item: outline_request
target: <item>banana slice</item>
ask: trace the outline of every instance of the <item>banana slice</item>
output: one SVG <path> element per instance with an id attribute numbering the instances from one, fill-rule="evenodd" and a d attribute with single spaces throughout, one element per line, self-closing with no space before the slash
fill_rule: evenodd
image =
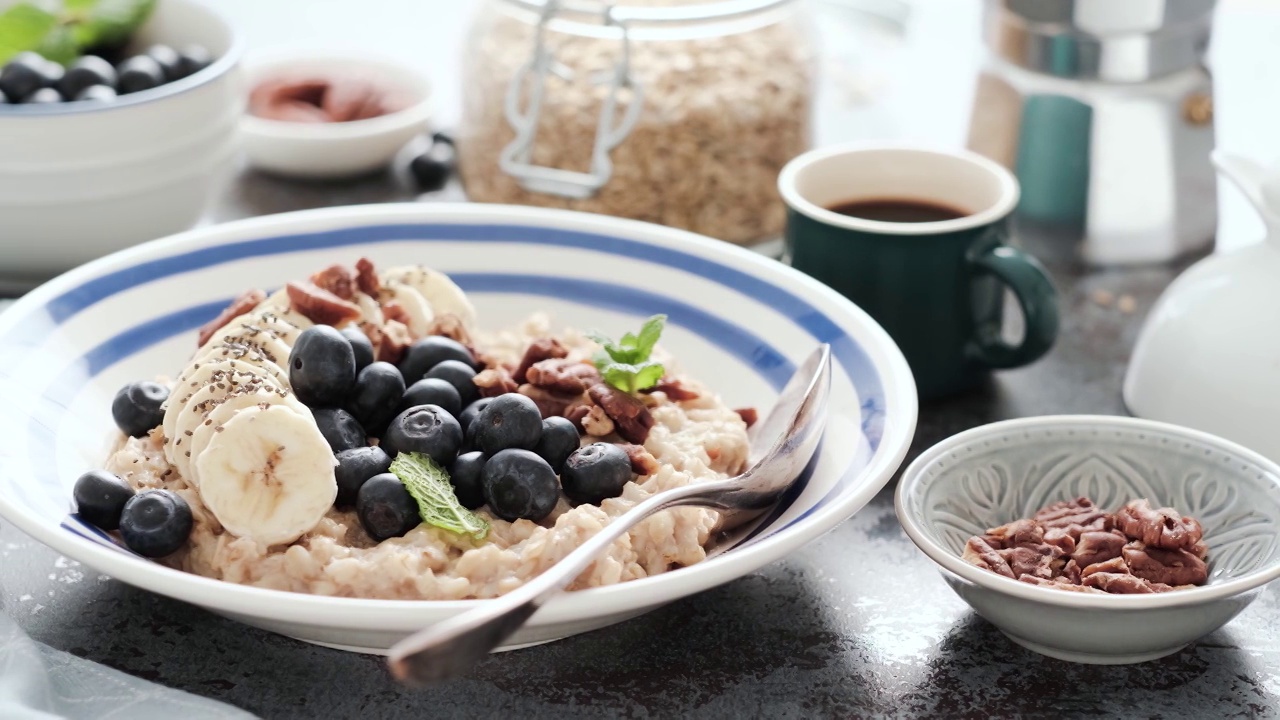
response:
<path id="1" fill-rule="evenodd" d="M 195 458 L 194 471 L 200 479 L 199 492 L 205 504 L 228 532 L 268 545 L 292 542 L 315 526 L 331 508 L 337 492 L 332 452 L 311 418 L 281 404 L 264 408 L 254 407 L 239 411 L 215 433 L 203 451 Z"/>
<path id="2" fill-rule="evenodd" d="M 271 311 L 279 313 L 290 311 L 292 307 L 292 302 L 289 297 L 286 289 L 282 288 L 267 297 L 263 302 L 259 303 L 253 312 L 267 311 Z"/>
<path id="3" fill-rule="evenodd" d="M 407 325 L 411 333 L 416 337 L 424 336 L 428 333 L 434 318 L 434 314 L 429 304 L 417 290 L 405 284 L 396 282 L 388 282 L 383 285 L 380 299 L 382 303 L 395 302 L 404 309 L 407 316 Z"/>
<path id="4" fill-rule="evenodd" d="M 179 455 L 187 460 L 189 470 L 186 476 L 193 486 L 198 487 L 199 476 L 190 471 L 190 457 L 197 457 L 205 449 L 215 433 L 241 411 L 255 407 L 265 408 L 270 406 L 279 405 L 285 406 L 304 416 L 311 417 L 311 411 L 292 395 L 263 387 L 256 388 L 244 386 L 213 405 L 203 417 L 186 444 L 189 448 Z"/>
<path id="5" fill-rule="evenodd" d="M 287 318 L 285 313 L 273 310 L 266 311 L 252 311 L 249 316 L 248 323 L 259 326 L 276 334 L 280 339 L 292 347 L 303 328 L 289 317 L 296 316 L 301 317 L 299 313 L 289 313 Z M 313 323 L 306 321 L 308 327 Z"/>
<path id="6" fill-rule="evenodd" d="M 381 306 L 376 298 L 359 291 L 356 291 L 352 300 L 360 309 L 362 314 L 362 322 L 380 326 L 384 323 L 384 317 Z"/>
<path id="7" fill-rule="evenodd" d="M 188 459 L 194 456 L 190 449 L 191 438 L 207 413 L 233 394 L 263 390 L 284 396 L 288 394 L 266 375 L 242 371 L 215 370 L 210 371 L 210 380 L 192 395 L 178 412 L 172 425 L 172 435 L 165 434 L 169 441 L 165 446 L 166 455 L 174 466 L 186 477 L 190 476 Z"/>
<path id="8" fill-rule="evenodd" d="M 282 338 L 281 331 L 253 322 L 244 315 L 233 320 L 200 349 L 196 351 L 196 356 L 202 356 L 210 346 L 226 343 L 236 343 L 248 345 L 256 349 L 269 360 L 282 369 L 287 368 L 288 360 L 292 346 Z"/>
<path id="9" fill-rule="evenodd" d="M 459 318 L 465 327 L 471 327 L 475 323 L 476 311 L 464 292 L 445 274 L 425 266 L 402 266 L 389 269 L 383 273 L 382 279 L 384 283 L 398 283 L 406 285 L 418 291 L 427 302 L 435 314 L 454 314 Z"/>
<path id="10" fill-rule="evenodd" d="M 165 438 L 170 441 L 175 440 L 174 427 L 178 416 L 193 396 L 211 382 L 232 380 L 238 382 L 244 382 L 253 377 L 261 377 L 266 371 L 245 362 L 233 359 L 211 358 L 190 363 L 175 381 L 169 397 L 162 406 L 165 411 L 162 426 Z"/>
<path id="11" fill-rule="evenodd" d="M 214 362 L 220 360 L 237 360 L 249 365 L 256 366 L 264 370 L 283 388 L 290 388 L 287 371 L 280 365 L 268 358 L 266 354 L 258 347 L 241 342 L 228 341 L 217 345 L 206 347 L 198 351 L 192 362 Z"/>

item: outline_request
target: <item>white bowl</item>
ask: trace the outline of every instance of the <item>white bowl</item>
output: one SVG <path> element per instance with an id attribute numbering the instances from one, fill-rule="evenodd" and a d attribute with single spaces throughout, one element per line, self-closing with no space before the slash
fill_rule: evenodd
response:
<path id="1" fill-rule="evenodd" d="M 239 68 L 242 40 L 214 10 L 193 0 L 164 0 L 134 38 L 135 47 L 160 42 L 176 46 L 199 42 L 217 57 L 212 66 L 179 81 L 103 103 L 4 106 L 0 118 L 0 275 L 46 276 L 113 251 L 190 227 L 199 219 L 234 158 L 245 93 Z"/>
<path id="2" fill-rule="evenodd" d="M 825 441 L 813 470 L 759 525 L 723 543 L 706 562 L 641 580 L 565 594 L 551 601 L 511 640 L 510 647 L 540 642 L 599 628 L 744 575 L 823 534 L 864 506 L 897 470 L 913 435 L 917 410 L 914 384 L 902 355 L 883 330 L 841 295 L 786 266 L 724 243 L 655 225 L 570 212 L 484 205 L 404 204 L 336 208 L 261 218 L 191 232 L 115 254 L 55 279 L 0 314 L 0 397 L 7 399 L 0 426 L 0 516 L 60 552 L 123 581 L 286 635 L 348 649 L 379 652 L 415 630 L 450 617 L 481 601 L 391 601 L 313 596 L 238 585 L 173 570 L 130 553 L 69 516 L 71 486 L 79 474 L 102 463 L 114 428 L 109 409 L 111 395 L 125 382 L 173 372 L 189 354 L 197 329 L 246 286 L 272 287 L 334 262 L 368 256 L 380 265 L 425 262 L 450 274 L 471 295 L 484 327 L 510 326 L 537 309 L 547 310 L 556 323 L 585 327 L 617 326 L 660 311 L 671 317 L 663 342 L 692 376 L 706 378 L 730 406 L 770 407 L 794 367 L 821 341 L 833 347 L 833 397 Z"/>
<path id="3" fill-rule="evenodd" d="M 1159 422 L 1107 416 L 1052 416 L 995 423 L 960 433 L 930 448 L 905 470 L 896 494 L 897 515 L 908 536 L 937 564 L 951 589 L 1013 641 L 1044 655 L 1074 662 L 1108 664 L 1140 662 L 1166 656 L 1224 625 L 1260 595 L 1264 585 L 1280 576 L 1280 466 L 1243 447 L 1205 433 Z M 1129 595 L 1084 594 L 1023 583 L 968 564 L 960 557 L 968 537 L 1032 514 L 1044 505 L 1085 495 L 1112 511 L 1131 499 L 1146 498 L 1156 505 L 1170 506 L 1201 521 L 1209 549 L 1209 582 L 1204 586 L 1159 594 Z"/>
<path id="4" fill-rule="evenodd" d="M 432 112 L 431 84 L 421 72 L 392 61 L 349 55 L 322 55 L 314 53 L 280 56 L 251 63 L 246 70 L 251 87 L 263 80 L 281 76 L 366 74 L 403 93 L 410 104 L 398 111 L 370 119 L 336 123 L 313 124 L 278 121 L 246 114 L 241 124 L 246 155 L 253 166 L 266 172 L 298 178 L 321 179 L 347 177 L 371 173 L 389 165 L 398 152 L 427 129 Z"/>

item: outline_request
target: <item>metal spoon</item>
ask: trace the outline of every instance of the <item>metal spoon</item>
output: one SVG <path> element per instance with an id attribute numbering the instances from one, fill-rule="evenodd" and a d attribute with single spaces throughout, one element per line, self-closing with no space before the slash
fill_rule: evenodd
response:
<path id="1" fill-rule="evenodd" d="M 724 511 L 729 524 L 741 521 L 744 514 L 757 514 L 771 507 L 799 476 L 814 455 L 825 426 L 831 377 L 829 345 L 823 344 L 809 357 L 788 382 L 771 412 L 754 430 L 753 446 L 766 449 L 746 472 L 730 479 L 689 485 L 656 494 L 614 520 L 563 559 L 517 589 L 448 620 L 425 629 L 401 641 L 390 650 L 388 661 L 393 674 L 407 684 L 427 684 L 462 674 L 526 622 L 545 602 L 572 582 L 593 561 L 596 555 L 642 520 L 662 510 L 680 506 L 702 506 Z"/>

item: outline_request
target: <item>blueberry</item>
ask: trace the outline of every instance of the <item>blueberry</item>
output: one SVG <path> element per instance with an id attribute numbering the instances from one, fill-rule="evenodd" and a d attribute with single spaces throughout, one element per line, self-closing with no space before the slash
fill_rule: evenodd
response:
<path id="1" fill-rule="evenodd" d="M 213 60 L 211 53 L 204 46 L 194 45 L 185 46 L 179 55 L 179 59 L 176 76 L 172 79 L 180 79 L 191 75 L 209 66 Z"/>
<path id="2" fill-rule="evenodd" d="M 111 406 L 112 416 L 121 431 L 132 437 L 143 437 L 152 429 L 160 425 L 163 421 L 164 413 L 160 406 L 170 397 L 168 388 L 156 382 L 142 381 L 126 385 L 117 392 Z"/>
<path id="3" fill-rule="evenodd" d="M 94 86 L 105 86 L 113 89 L 117 81 L 117 74 L 112 65 L 102 58 L 88 54 L 78 59 L 68 67 L 63 76 L 56 85 L 63 98 L 68 100 L 79 99 L 80 94 L 85 90 Z"/>
<path id="4" fill-rule="evenodd" d="M 455 461 L 463 439 L 461 428 L 456 419 L 437 405 L 423 405 L 407 409 L 392 420 L 382 439 L 382 445 L 391 456 L 403 452 L 415 452 L 428 455 L 439 464 L 447 467 Z"/>
<path id="5" fill-rule="evenodd" d="M 144 54 L 152 59 L 161 67 L 166 81 L 171 81 L 178 78 L 180 62 L 180 54 L 169 45 L 157 44 L 148 48 Z"/>
<path id="6" fill-rule="evenodd" d="M 390 421 L 399 411 L 402 398 L 405 392 L 405 383 L 398 369 L 392 364 L 385 362 L 374 362 L 358 372 L 354 389 L 349 396 L 345 407 L 361 424 L 370 436 L 381 437 Z"/>
<path id="7" fill-rule="evenodd" d="M 350 507 L 355 505 L 360 488 L 371 478 L 389 471 L 392 459 L 381 447 L 369 446 L 355 448 L 339 452 L 336 456 L 338 464 L 335 470 L 338 491 L 335 503 L 336 507 Z"/>
<path id="8" fill-rule="evenodd" d="M 73 98 L 77 101 L 95 101 L 102 102 L 115 100 L 118 96 L 114 89 L 105 85 L 93 85 L 83 90 Z"/>
<path id="9" fill-rule="evenodd" d="M 24 104 L 57 104 L 63 102 L 63 98 L 58 92 L 52 88 L 42 88 L 27 96 L 24 100 Z"/>
<path id="10" fill-rule="evenodd" d="M 476 372 L 469 364 L 458 360 L 446 360 L 437 364 L 428 371 L 424 377 L 444 380 L 452 384 L 459 394 L 461 402 L 465 407 L 479 398 L 478 389 L 473 382 Z"/>
<path id="11" fill-rule="evenodd" d="M 465 434 L 483 409 L 492 402 L 493 398 L 482 398 L 466 406 L 463 410 L 457 417 L 463 429 Z"/>
<path id="12" fill-rule="evenodd" d="M 356 510 L 362 526 L 373 539 L 379 542 L 392 537 L 401 537 L 421 523 L 417 504 L 397 476 L 391 473 L 383 473 L 368 479 L 357 492 Z"/>
<path id="13" fill-rule="evenodd" d="M 517 393 L 507 393 L 496 398 L 481 411 L 475 422 L 475 444 L 477 449 L 491 455 L 510 448 L 530 450 L 536 447 L 541 437 L 542 425 L 541 413 L 532 399 Z"/>
<path id="14" fill-rule="evenodd" d="M 341 330 L 341 334 L 351 343 L 355 356 L 357 372 L 373 363 L 375 359 L 374 349 L 372 343 L 366 334 L 357 325 L 349 325 Z"/>
<path id="15" fill-rule="evenodd" d="M 289 381 L 299 400 L 310 406 L 340 406 L 355 386 L 356 376 L 356 363 L 354 349 L 345 336 L 331 326 L 318 325 L 305 330 L 298 336 L 289 358 Z"/>
<path id="16" fill-rule="evenodd" d="M 603 500 L 620 495 L 625 484 L 633 479 L 630 461 L 625 451 L 613 444 L 597 442 L 583 447 L 570 455 L 561 471 L 561 483 L 566 495 L 575 502 L 597 504 Z"/>
<path id="17" fill-rule="evenodd" d="M 469 350 L 459 342 L 443 336 L 428 336 L 417 341 L 410 346 L 400 364 L 400 369 L 406 380 L 410 384 L 426 376 L 427 372 L 440 363 L 449 360 L 459 361 L 473 368 L 475 367 L 475 360 Z"/>
<path id="18" fill-rule="evenodd" d="M 551 512 L 559 497 L 559 489 L 555 472 L 543 459 L 531 451 L 518 449 L 508 449 L 495 454 L 485 463 L 482 475 L 483 490 L 487 505 L 494 514 L 505 520 L 527 519 L 536 522 L 541 520 Z"/>
<path id="19" fill-rule="evenodd" d="M 449 382 L 435 378 L 427 378 L 414 383 L 407 388 L 400 405 L 401 409 L 406 409 L 413 406 L 430 404 L 439 406 L 451 415 L 456 417 L 461 411 L 461 400 L 457 390 Z"/>
<path id="20" fill-rule="evenodd" d="M 436 141 L 426 150 L 412 159 L 409 166 L 410 171 L 421 188 L 428 191 L 437 190 L 443 187 L 447 182 L 456 164 L 456 151 L 452 143 Z"/>
<path id="21" fill-rule="evenodd" d="M 314 408 L 312 412 L 317 426 L 335 454 L 355 448 L 367 446 L 367 433 L 355 417 L 345 410 L 334 408 Z"/>
<path id="22" fill-rule="evenodd" d="M 581 444 L 578 429 L 572 422 L 565 418 L 556 416 L 547 418 L 542 421 L 541 437 L 533 451 L 541 457 L 559 474 L 569 456 L 579 448 Z"/>
<path id="23" fill-rule="evenodd" d="M 117 67 L 118 80 L 117 89 L 120 94 L 127 94 L 152 89 L 166 82 L 163 68 L 156 60 L 146 55 L 137 55 L 126 60 Z"/>
<path id="24" fill-rule="evenodd" d="M 50 80 L 50 63 L 37 53 L 31 52 L 23 52 L 17 54 L 0 69 L 0 89 L 11 101 L 18 102 L 40 89 L 48 86 L 57 79 Z"/>
<path id="25" fill-rule="evenodd" d="M 101 470 L 92 470 L 79 477 L 74 485 L 73 494 L 77 514 L 87 522 L 101 529 L 109 531 L 119 527 L 123 509 L 128 500 L 135 496 L 135 492 L 128 484 L 114 474 Z"/>
<path id="26" fill-rule="evenodd" d="M 120 520 L 119 529 L 127 547 L 140 555 L 152 558 L 164 557 L 180 549 L 190 536 L 193 524 L 192 512 L 186 501 L 176 494 L 167 490 L 147 490 L 136 495 L 125 503 Z"/>
<path id="27" fill-rule="evenodd" d="M 455 494 L 460 503 L 468 509 L 474 510 L 484 505 L 486 501 L 483 492 L 482 477 L 487 458 L 482 452 L 469 452 L 458 456 L 449 470 L 451 482 L 454 488 Z"/>

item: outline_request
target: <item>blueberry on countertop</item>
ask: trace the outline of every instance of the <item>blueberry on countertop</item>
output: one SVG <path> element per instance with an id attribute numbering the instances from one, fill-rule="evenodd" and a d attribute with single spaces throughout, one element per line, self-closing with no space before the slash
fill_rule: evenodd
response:
<path id="1" fill-rule="evenodd" d="M 87 89 L 94 86 L 105 86 L 113 89 L 117 81 L 117 75 L 113 66 L 101 57 L 86 55 L 73 62 L 66 70 L 63 76 L 57 83 L 57 89 L 65 100 L 76 100 Z"/>
<path id="2" fill-rule="evenodd" d="M 154 59 L 146 55 L 137 55 L 126 60 L 117 67 L 118 80 L 117 89 L 120 94 L 126 94 L 138 92 L 154 88 L 165 83 L 164 68 Z"/>
<path id="3" fill-rule="evenodd" d="M 212 64 L 213 58 L 210 52 L 201 45 L 188 45 L 181 50 L 176 74 L 174 80 L 181 79 L 200 71 Z"/>
<path id="4" fill-rule="evenodd" d="M 497 397 L 482 410 L 474 422 L 475 430 L 475 448 L 491 455 L 510 448 L 530 450 L 536 447 L 541 437 L 542 427 L 541 413 L 532 399 L 517 393 L 508 393 Z"/>
<path id="5" fill-rule="evenodd" d="M 483 453 L 476 451 L 460 454 L 449 470 L 450 480 L 454 488 L 455 494 L 460 503 L 467 509 L 474 510 L 485 504 L 482 477 L 487 458 Z"/>
<path id="6" fill-rule="evenodd" d="M 148 48 L 143 54 L 153 60 L 161 67 L 166 82 L 178 79 L 181 58 L 177 51 L 168 45 L 156 44 Z"/>
<path id="7" fill-rule="evenodd" d="M 122 432 L 132 437 L 143 437 L 152 429 L 160 425 L 163 421 L 164 411 L 161 407 L 169 397 L 169 389 L 162 384 L 150 381 L 141 381 L 126 385 L 119 390 L 113 400 L 111 407 L 113 419 Z"/>
<path id="8" fill-rule="evenodd" d="M 559 497 L 559 489 L 555 472 L 543 459 L 531 451 L 518 449 L 506 449 L 494 455 L 485 463 L 482 475 L 483 490 L 486 502 L 491 512 L 507 521 L 525 519 L 537 522 L 546 517 L 554 507 Z"/>
<path id="9" fill-rule="evenodd" d="M 310 406 L 340 406 L 355 386 L 356 378 L 356 366 L 355 353 L 349 340 L 337 330 L 328 325 L 316 325 L 300 333 L 291 351 L 289 359 L 289 381 L 299 400 Z"/>
<path id="10" fill-rule="evenodd" d="M 367 433 L 355 417 L 345 410 L 336 408 L 313 408 L 312 413 L 317 426 L 335 454 L 355 448 L 367 446 Z"/>
<path id="11" fill-rule="evenodd" d="M 423 405 L 407 409 L 392 420 L 382 438 L 381 446 L 392 456 L 402 452 L 418 452 L 429 456 L 439 464 L 446 467 L 453 463 L 462 444 L 463 434 L 457 420 L 443 409 L 434 405 Z"/>
<path id="12" fill-rule="evenodd" d="M 180 549 L 190 536 L 193 524 L 193 517 L 189 504 L 178 495 L 168 490 L 148 490 L 135 495 L 124 504 L 120 520 L 119 530 L 127 547 L 140 555 L 152 558 L 164 557 Z"/>
<path id="13" fill-rule="evenodd" d="M 375 361 L 374 349 L 371 341 L 365 333 L 356 325 L 348 325 L 339 332 L 351 343 L 355 357 L 357 373 Z"/>
<path id="14" fill-rule="evenodd" d="M 418 381 L 409 386 L 406 390 L 400 405 L 402 410 L 413 406 L 430 404 L 439 406 L 456 418 L 461 412 L 461 400 L 457 390 L 447 381 L 436 378 L 428 378 Z"/>
<path id="15" fill-rule="evenodd" d="M 76 101 L 97 101 L 102 102 L 114 100 L 119 96 L 113 88 L 105 85 L 94 85 L 84 89 L 73 98 Z"/>
<path id="16" fill-rule="evenodd" d="M 73 493 L 77 514 L 87 522 L 101 529 L 109 531 L 119 528 L 122 512 L 125 505 L 135 494 L 134 490 L 118 476 L 103 470 L 92 470 L 81 475 L 74 484 Z"/>
<path id="17" fill-rule="evenodd" d="M 543 419 L 541 437 L 533 451 L 541 457 L 559 474 L 569 456 L 580 448 L 581 443 L 578 429 L 571 421 L 563 417 L 555 416 Z"/>
<path id="18" fill-rule="evenodd" d="M 575 502 L 597 504 L 603 500 L 620 495 L 626 483 L 633 479 L 630 461 L 625 451 L 613 444 L 598 442 L 581 448 L 569 456 L 562 469 L 560 476 L 562 486 L 566 495 Z"/>
<path id="19" fill-rule="evenodd" d="M 423 190 L 430 191 L 437 190 L 445 186 L 456 164 L 456 150 L 451 141 L 443 141 L 435 139 L 430 147 L 410 161 L 409 169 L 416 181 Z"/>
<path id="20" fill-rule="evenodd" d="M 368 434 L 377 437 L 381 437 L 389 423 L 399 411 L 401 402 L 405 392 L 405 383 L 398 369 L 392 364 L 379 361 L 371 364 L 359 371 L 354 388 L 349 396 L 345 407 L 362 425 Z"/>
<path id="21" fill-rule="evenodd" d="M 399 366 L 407 383 L 411 384 L 422 378 L 438 364 L 447 360 L 459 361 L 473 368 L 475 367 L 475 359 L 469 350 L 459 342 L 443 336 L 427 336 L 413 343 L 407 350 Z"/>
<path id="22" fill-rule="evenodd" d="M 483 409 L 492 402 L 493 398 L 481 398 L 466 406 L 457 417 L 463 429 L 465 434 Z"/>
<path id="23" fill-rule="evenodd" d="M 401 537 L 421 523 L 417 503 L 396 475 L 388 472 L 374 476 L 363 483 L 357 494 L 356 511 L 363 528 L 374 540 L 380 542 L 391 537 Z"/>
<path id="24" fill-rule="evenodd" d="M 62 96 L 54 88 L 43 88 L 36 91 L 24 99 L 24 104 L 57 104 L 63 101 Z"/>
<path id="25" fill-rule="evenodd" d="M 20 102 L 40 89 L 49 87 L 61 77 L 61 66 L 51 63 L 37 53 L 27 51 L 19 53 L 9 60 L 0 70 L 0 90 L 13 102 Z M 57 66 L 57 71 L 53 70 L 50 66 Z"/>
<path id="26" fill-rule="evenodd" d="M 372 477 L 389 472 L 392 459 L 380 446 L 368 446 L 350 449 L 337 453 L 336 458 L 338 463 L 335 472 L 338 490 L 335 505 L 340 508 L 351 507 L 356 504 L 359 490 Z"/>
<path id="27" fill-rule="evenodd" d="M 466 406 L 478 399 L 480 393 L 474 383 L 476 372 L 469 364 L 458 360 L 446 360 L 437 364 L 428 371 L 424 377 L 442 379 L 452 384 L 459 394 L 462 405 Z M 409 376 L 405 376 L 407 381 Z"/>

